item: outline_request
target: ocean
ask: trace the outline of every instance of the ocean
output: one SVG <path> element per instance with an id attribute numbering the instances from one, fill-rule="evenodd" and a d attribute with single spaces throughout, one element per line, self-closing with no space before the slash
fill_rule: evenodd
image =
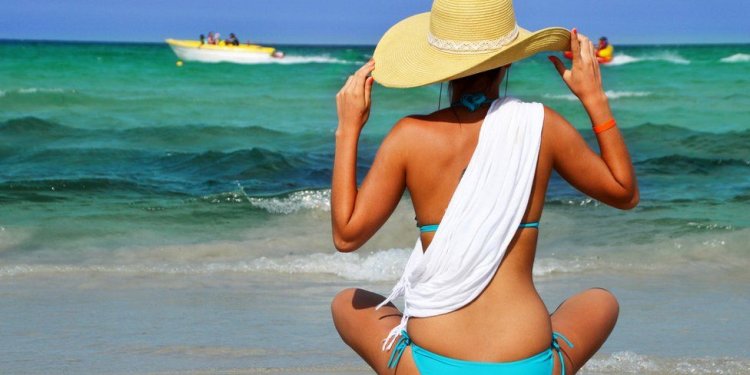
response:
<path id="1" fill-rule="evenodd" d="M 402 271 L 418 233 L 406 195 L 391 219 L 369 243 L 353 254 L 337 254 L 330 238 L 330 186 L 336 119 L 334 96 L 348 75 L 371 57 L 373 47 L 281 46 L 288 57 L 272 63 L 248 65 L 190 63 L 179 66 L 166 44 L 7 42 L 0 42 L 0 298 L 0 372 L 18 374 L 65 373 L 159 374 L 180 373 L 369 374 L 368 368 L 339 338 L 330 319 L 329 304 L 338 289 L 360 286 L 386 295 Z M 616 60 L 602 68 L 607 95 L 633 156 L 641 188 L 641 204 L 632 211 L 617 211 L 574 191 L 557 175 L 552 180 L 541 225 L 539 249 L 533 275 L 550 311 L 571 294 L 595 286 L 611 289 L 621 301 L 621 317 L 610 339 L 581 374 L 750 374 L 750 318 L 750 86 L 750 45 L 616 46 Z M 595 145 L 586 114 L 543 54 L 519 63 L 511 68 L 508 94 L 529 101 L 541 101 L 564 115 Z M 364 176 L 384 135 L 401 116 L 436 110 L 440 85 L 404 90 L 374 87 L 372 113 L 360 143 L 359 178 Z"/>

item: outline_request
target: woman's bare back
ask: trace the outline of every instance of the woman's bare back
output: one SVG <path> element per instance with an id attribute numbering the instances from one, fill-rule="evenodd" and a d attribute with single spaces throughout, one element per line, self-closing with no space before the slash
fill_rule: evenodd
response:
<path id="1" fill-rule="evenodd" d="M 372 60 L 351 77 L 337 95 L 339 126 L 336 132 L 336 149 L 332 185 L 331 214 L 334 245 L 341 252 L 354 251 L 374 235 L 392 213 L 407 188 L 410 192 L 419 224 L 435 224 L 440 221 L 477 144 L 480 126 L 487 108 L 471 113 L 459 108 L 440 111 L 428 116 L 404 118 L 394 126 L 384 140 L 364 181 L 357 188 L 357 146 L 362 128 L 369 118 L 373 79 L 367 75 L 375 68 Z M 553 330 L 565 336 L 576 346 L 561 343 L 560 358 L 555 357 L 553 374 L 560 374 L 562 358 L 568 373 L 575 373 L 601 346 L 613 328 L 618 315 L 618 305 L 611 293 L 601 289 L 589 289 L 567 299 L 550 317 L 533 284 L 532 271 L 538 233 L 537 229 L 519 229 L 508 248 L 505 258 L 491 282 L 473 302 L 451 313 L 427 318 L 412 318 L 407 329 L 415 343 L 430 351 L 459 359 L 500 362 L 528 357 L 549 348 Z M 621 133 L 610 125 L 596 135 L 602 154 L 594 152 L 567 120 L 545 107 L 540 153 L 530 199 L 523 220 L 536 221 L 540 218 L 549 177 L 553 169 L 576 189 L 606 204 L 623 209 L 633 208 L 640 198 L 631 161 Z M 376 309 L 386 298 L 371 292 L 351 288 L 342 291 L 333 299 L 332 312 L 335 325 L 343 340 L 380 374 L 418 374 L 409 346 L 404 350 L 403 357 L 395 369 L 386 366 L 392 351 L 382 351 L 383 338 L 401 321 L 400 311 L 392 303 Z M 613 123 L 612 114 L 602 87 L 600 74 L 590 40 L 572 30 L 573 67 L 569 71 L 558 58 L 551 58 L 558 72 L 574 94 L 581 100 L 593 124 Z M 429 246 L 431 234 L 422 237 L 425 247 Z M 497 89 L 498 79 L 492 86 Z"/>
<path id="2" fill-rule="evenodd" d="M 459 310 L 435 317 L 411 319 L 408 328 L 410 335 L 415 342 L 426 349 L 446 356 L 476 361 L 496 362 L 518 360 L 538 353 L 549 347 L 552 332 L 548 313 L 532 282 L 531 272 L 534 259 L 538 229 L 520 229 L 509 247 L 505 258 L 494 278 L 476 300 Z M 399 136 L 409 137 L 411 141 L 406 168 L 406 181 L 419 225 L 439 223 L 473 154 L 489 106 L 485 106 L 475 112 L 460 108 L 445 109 L 429 115 L 410 118 L 405 122 Z M 545 152 L 541 150 L 529 208 L 524 216 L 524 222 L 539 221 L 542 205 L 533 202 L 543 200 L 549 176 L 550 164 Z M 427 249 L 435 232 L 422 233 L 423 249 Z"/>

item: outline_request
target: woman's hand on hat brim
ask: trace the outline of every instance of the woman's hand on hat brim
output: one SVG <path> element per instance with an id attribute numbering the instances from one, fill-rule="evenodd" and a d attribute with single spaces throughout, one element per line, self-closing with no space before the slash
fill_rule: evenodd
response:
<path id="1" fill-rule="evenodd" d="M 353 75 L 349 76 L 346 82 L 336 96 L 337 107 L 337 111 L 339 122 L 339 130 L 348 132 L 353 130 L 359 133 L 369 118 L 371 103 L 371 93 L 374 80 L 370 75 L 374 68 L 375 64 L 374 60 L 370 60 L 359 69 Z"/>
<path id="2" fill-rule="evenodd" d="M 580 35 L 575 28 L 571 30 L 571 39 L 572 67 L 567 69 L 562 61 L 556 56 L 549 56 L 549 58 L 562 78 L 573 94 L 577 96 L 585 106 L 587 106 L 606 98 L 603 89 L 600 69 L 596 54 L 596 50 L 589 38 L 582 34 Z"/>

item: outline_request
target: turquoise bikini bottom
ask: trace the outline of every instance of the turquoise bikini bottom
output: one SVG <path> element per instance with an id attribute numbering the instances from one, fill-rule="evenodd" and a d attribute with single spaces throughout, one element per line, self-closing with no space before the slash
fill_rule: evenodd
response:
<path id="1" fill-rule="evenodd" d="M 412 356 L 417 368 L 422 375 L 462 375 L 466 374 L 479 375 L 504 375 L 513 374 L 536 375 L 551 375 L 553 370 L 553 351 L 556 351 L 560 359 L 561 367 L 561 374 L 565 375 L 565 365 L 563 355 L 557 340 L 561 338 L 572 348 L 572 343 L 561 334 L 553 333 L 553 337 L 551 347 L 540 353 L 528 358 L 511 362 L 476 362 L 454 359 L 431 352 L 414 344 L 409 337 L 406 331 L 402 331 L 402 335 L 392 352 L 388 364 L 388 368 L 395 368 L 407 346 L 412 345 Z"/>

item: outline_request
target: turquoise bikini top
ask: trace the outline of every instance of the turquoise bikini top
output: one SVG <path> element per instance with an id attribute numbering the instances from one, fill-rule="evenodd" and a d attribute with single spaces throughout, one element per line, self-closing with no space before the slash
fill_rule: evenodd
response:
<path id="1" fill-rule="evenodd" d="M 426 225 L 417 225 L 421 233 L 434 232 L 438 229 L 439 224 L 430 224 Z M 539 224 L 538 220 L 533 222 L 524 222 L 519 225 L 519 229 L 532 228 L 538 229 L 539 228 Z"/>

